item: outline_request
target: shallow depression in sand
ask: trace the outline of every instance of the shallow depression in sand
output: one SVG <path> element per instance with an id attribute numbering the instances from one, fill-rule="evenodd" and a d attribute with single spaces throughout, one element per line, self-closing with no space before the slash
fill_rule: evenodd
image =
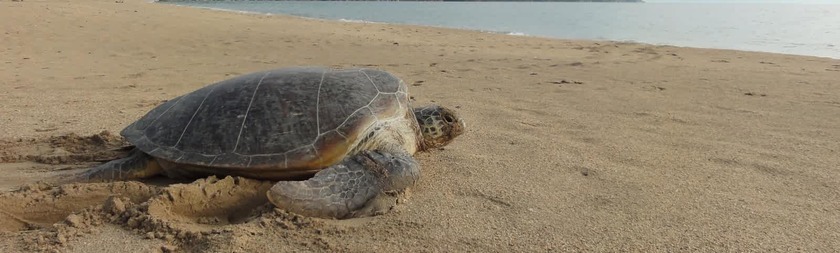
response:
<path id="1" fill-rule="evenodd" d="M 80 136 L 74 133 L 67 134 L 38 139 L 0 140 L 0 162 L 5 164 L 18 162 L 29 161 L 42 164 L 57 165 L 74 165 L 95 163 L 115 159 L 124 156 L 127 150 L 124 147 L 128 146 L 122 137 L 106 131 L 100 133 L 88 136 Z"/>
<path id="2" fill-rule="evenodd" d="M 202 230 L 214 227 L 247 222 L 249 218 L 259 216 L 260 207 L 269 204 L 265 192 L 272 186 L 272 182 L 254 180 L 238 177 L 227 177 L 220 179 L 212 176 L 207 178 L 198 180 L 189 184 L 175 184 L 168 187 L 159 195 L 149 200 L 148 205 L 148 214 L 154 218 L 169 222 L 172 226 Z"/>

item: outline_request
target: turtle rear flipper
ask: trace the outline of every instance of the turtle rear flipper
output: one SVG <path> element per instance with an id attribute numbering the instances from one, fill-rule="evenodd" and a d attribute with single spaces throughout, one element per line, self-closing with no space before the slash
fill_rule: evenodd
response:
<path id="1" fill-rule="evenodd" d="M 281 181 L 275 184 L 267 193 L 268 199 L 276 206 L 302 215 L 325 218 L 346 218 L 372 216 L 385 212 L 396 204 L 393 194 L 413 185 L 419 178 L 420 171 L 418 163 L 408 154 L 404 152 L 365 151 L 317 173 L 311 178 L 305 181 Z"/>
<path id="2" fill-rule="evenodd" d="M 43 182 L 49 184 L 58 184 L 92 182 L 123 181 L 146 178 L 159 174 L 162 170 L 155 158 L 145 153 L 138 149 L 132 149 L 126 157 L 110 161 L 84 171 L 80 173 L 67 176 L 63 176 L 46 180 Z"/>

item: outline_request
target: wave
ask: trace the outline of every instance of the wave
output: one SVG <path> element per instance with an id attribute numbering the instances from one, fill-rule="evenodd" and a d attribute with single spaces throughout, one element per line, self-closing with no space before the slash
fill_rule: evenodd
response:
<path id="1" fill-rule="evenodd" d="M 274 14 L 266 12 L 246 11 L 240 10 L 235 10 L 222 8 L 208 7 L 200 6 L 188 5 L 172 4 L 175 5 L 196 8 L 218 11 L 230 12 L 243 14 L 260 15 L 270 16 L 274 15 Z"/>
<path id="2" fill-rule="evenodd" d="M 457 29 L 472 30 L 477 31 L 485 33 L 500 34 L 514 36 L 533 37 L 535 37 L 530 35 L 523 32 L 510 31 L 506 31 L 486 30 L 477 29 L 463 28 L 459 28 Z"/>
<path id="3" fill-rule="evenodd" d="M 377 24 L 381 24 L 381 22 L 377 22 L 364 20 L 351 19 L 347 19 L 342 18 L 338 19 L 337 20 L 337 21 L 351 23 L 360 23 Z M 326 18 L 325 20 L 327 20 Z"/>

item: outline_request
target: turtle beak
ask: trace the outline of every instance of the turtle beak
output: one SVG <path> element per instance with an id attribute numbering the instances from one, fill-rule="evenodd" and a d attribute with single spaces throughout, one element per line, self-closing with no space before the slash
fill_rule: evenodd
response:
<path id="1" fill-rule="evenodd" d="M 464 121 L 460 119 L 459 119 L 457 123 L 456 124 L 452 124 L 452 129 L 451 129 L 449 134 L 450 140 L 454 138 L 463 134 L 466 129 L 466 126 Z"/>

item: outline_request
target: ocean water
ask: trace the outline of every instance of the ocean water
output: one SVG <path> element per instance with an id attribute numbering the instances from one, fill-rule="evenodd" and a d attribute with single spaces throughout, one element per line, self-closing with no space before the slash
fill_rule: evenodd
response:
<path id="1" fill-rule="evenodd" d="M 225 1 L 217 2 L 185 1 L 172 4 L 237 11 L 288 15 L 353 22 L 374 22 L 421 25 L 475 30 L 520 35 L 556 38 L 642 42 L 654 44 L 770 52 L 827 57 L 840 59 L 840 4 L 762 3 L 701 3 L 691 2 L 669 3 L 570 3 L 548 2 L 402 2 L 300 1 Z"/>

